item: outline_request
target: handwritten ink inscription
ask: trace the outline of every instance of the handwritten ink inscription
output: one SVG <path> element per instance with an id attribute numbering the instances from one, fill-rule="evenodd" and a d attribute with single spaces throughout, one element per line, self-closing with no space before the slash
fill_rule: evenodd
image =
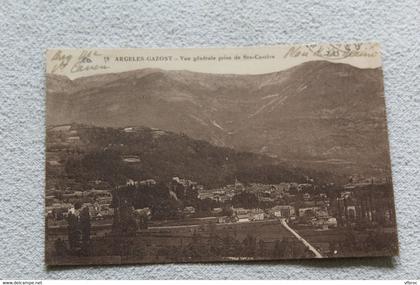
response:
<path id="1" fill-rule="evenodd" d="M 104 59 L 103 55 L 95 51 L 82 51 L 78 58 L 76 62 L 72 67 L 70 71 L 72 73 L 82 72 L 92 70 L 106 69 L 111 68 L 105 64 L 96 64 L 97 59 L 101 57 L 103 61 Z"/>
<path id="2" fill-rule="evenodd" d="M 375 57 L 378 55 L 378 51 L 375 49 L 374 45 L 352 44 L 340 44 L 320 45 L 315 44 L 311 45 L 297 46 L 292 47 L 285 53 L 284 58 L 290 58 L 305 57 L 314 56 L 326 59 L 333 60 L 338 60 L 351 57 Z"/>
<path id="3" fill-rule="evenodd" d="M 65 52 L 59 50 L 52 57 L 51 61 L 55 63 L 52 68 L 51 72 L 56 73 L 65 69 L 69 67 L 70 73 L 77 73 L 89 71 L 94 70 L 107 69 L 111 68 L 106 64 L 109 60 L 109 57 L 104 56 L 96 51 L 91 51 L 83 50 L 76 58 L 72 55 L 63 53 Z M 74 59 L 76 61 L 73 63 Z"/>
<path id="4" fill-rule="evenodd" d="M 64 54 L 61 50 L 58 50 L 54 55 L 51 60 L 56 63 L 53 67 L 51 72 L 54 73 L 65 69 L 69 64 L 73 57 L 71 56 L 73 55 L 68 55 Z"/>

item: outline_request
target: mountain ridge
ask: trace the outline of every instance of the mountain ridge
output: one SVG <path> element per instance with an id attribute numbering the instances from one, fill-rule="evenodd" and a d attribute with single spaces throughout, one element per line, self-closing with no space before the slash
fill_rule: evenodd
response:
<path id="1" fill-rule="evenodd" d="M 67 81 L 61 78 L 64 88 L 57 88 L 60 84 L 55 77 L 51 81 L 47 75 L 47 124 L 55 124 L 75 122 L 114 127 L 133 125 L 142 125 L 186 134 L 196 139 L 203 139 L 215 145 L 231 147 L 239 150 L 260 153 L 288 160 L 326 160 L 337 159 L 367 165 L 372 161 L 385 160 L 372 167 L 384 168 L 389 164 L 385 110 L 381 69 L 362 69 L 345 64 L 320 61 L 312 61 L 282 71 L 263 74 L 241 75 L 210 74 L 187 71 L 168 71 L 157 69 L 144 69 L 114 74 L 101 74 Z"/>

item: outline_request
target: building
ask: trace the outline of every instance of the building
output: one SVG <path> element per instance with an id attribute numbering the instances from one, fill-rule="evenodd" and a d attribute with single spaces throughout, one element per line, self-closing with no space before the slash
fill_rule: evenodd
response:
<path id="1" fill-rule="evenodd" d="M 356 206 L 354 205 L 348 205 L 346 209 L 347 211 L 348 219 L 351 220 L 355 220 L 356 218 Z"/>
<path id="2" fill-rule="evenodd" d="M 298 212 L 299 216 L 299 217 L 308 216 L 316 216 L 316 214 L 321 208 L 317 206 L 313 206 L 315 207 L 309 207 L 299 208 Z"/>
<path id="3" fill-rule="evenodd" d="M 50 206 L 47 206 L 46 208 L 46 212 L 47 216 L 56 220 L 60 220 L 65 218 L 67 215 L 69 211 L 73 206 L 72 204 L 68 203 L 54 203 Z"/>
<path id="4" fill-rule="evenodd" d="M 222 189 L 205 190 L 199 188 L 198 191 L 198 198 L 202 200 L 207 199 L 211 199 L 218 202 L 223 202 L 231 200 L 234 195 L 235 194 L 227 192 L 224 188 Z"/>
<path id="5" fill-rule="evenodd" d="M 264 220 L 265 216 L 265 214 L 263 210 L 259 208 L 255 209 L 233 208 L 233 217 L 234 215 L 236 221 L 239 222 L 259 221 Z"/>
<path id="6" fill-rule="evenodd" d="M 78 144 L 80 141 L 80 137 L 78 136 L 72 136 L 67 138 L 67 142 L 71 143 L 72 144 Z"/>
<path id="7" fill-rule="evenodd" d="M 309 192 L 313 190 L 314 188 L 314 186 L 313 185 L 308 183 L 303 183 L 305 184 L 298 184 L 297 187 L 298 192 L 302 192 L 305 191 Z"/>
<path id="8" fill-rule="evenodd" d="M 231 221 L 231 219 L 229 217 L 225 216 L 219 216 L 217 222 L 218 223 L 227 223 Z"/>
<path id="9" fill-rule="evenodd" d="M 269 210 L 269 212 L 272 216 L 280 218 L 289 218 L 295 216 L 295 210 L 293 206 L 287 205 L 277 205 Z"/>
<path id="10" fill-rule="evenodd" d="M 318 226 L 323 228 L 324 229 L 333 228 L 337 227 L 337 219 L 333 217 L 321 217 L 323 218 L 318 217 L 311 220 L 311 224 L 314 226 Z"/>
<path id="11" fill-rule="evenodd" d="M 98 202 L 100 204 L 110 204 L 112 201 L 112 195 L 110 191 L 106 190 L 99 190 L 94 189 L 86 191 L 85 191 L 84 195 L 93 200 Z"/>
<path id="12" fill-rule="evenodd" d="M 129 179 L 126 181 L 126 185 L 129 186 L 137 186 L 138 184 L 138 182 L 133 180 L 134 179 Z"/>
<path id="13" fill-rule="evenodd" d="M 114 214 L 114 208 L 111 207 L 111 204 L 99 204 L 97 215 L 97 217 L 101 218 L 112 217 Z"/>
<path id="14" fill-rule="evenodd" d="M 183 213 L 187 216 L 189 216 L 195 214 L 196 211 L 194 207 L 190 206 L 188 206 L 183 209 Z"/>
<path id="15" fill-rule="evenodd" d="M 143 180 L 139 182 L 140 185 L 149 186 L 155 185 L 158 183 L 153 179 L 145 179 L 147 180 Z"/>
<path id="16" fill-rule="evenodd" d="M 250 211 L 249 216 L 250 220 L 253 221 L 260 221 L 264 220 L 265 216 L 265 214 L 263 210 L 261 209 L 254 209 Z"/>
<path id="17" fill-rule="evenodd" d="M 173 177 L 172 180 L 177 183 L 183 185 L 184 187 L 197 186 L 198 184 L 199 183 L 190 180 L 177 177 Z"/>
<path id="18" fill-rule="evenodd" d="M 123 157 L 122 155 L 122 160 L 127 163 L 139 163 L 141 161 L 139 156 L 135 155 L 124 155 Z"/>
<path id="19" fill-rule="evenodd" d="M 211 211 L 212 214 L 221 214 L 223 211 L 223 209 L 221 208 L 213 208 Z"/>
<path id="20" fill-rule="evenodd" d="M 125 131 L 123 132 L 130 133 L 135 132 L 135 131 L 134 127 L 127 127 L 123 129 Z"/>
<path id="21" fill-rule="evenodd" d="M 245 190 L 245 188 L 243 184 L 244 183 L 241 183 L 236 177 L 235 179 L 235 183 L 234 185 L 236 194 L 237 193 L 239 193 Z"/>
<path id="22" fill-rule="evenodd" d="M 237 222 L 239 223 L 248 222 L 250 221 L 249 216 L 248 214 L 238 214 L 237 217 Z"/>
<path id="23" fill-rule="evenodd" d="M 232 208 L 234 217 L 237 222 L 249 222 L 250 220 L 250 210 L 249 210 L 242 208 Z"/>

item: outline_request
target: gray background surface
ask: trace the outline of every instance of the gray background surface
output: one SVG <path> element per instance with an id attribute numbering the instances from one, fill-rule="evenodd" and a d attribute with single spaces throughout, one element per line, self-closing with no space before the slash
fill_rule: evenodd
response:
<path id="1" fill-rule="evenodd" d="M 121 278 L 125 279 L 180 278 L 270 278 L 275 279 L 298 278 L 420 278 L 420 193 L 419 189 L 420 62 L 418 58 L 420 35 L 420 4 L 418 0 L 406 1 L 313 1 L 237 1 L 215 3 L 218 1 L 129 1 L 125 0 L 55 1 L 3 1 L 0 6 L 0 139 L 0 278 Z M 264 45 L 285 43 L 336 42 L 350 42 L 355 41 L 380 41 L 383 53 L 385 89 L 401 255 L 392 259 L 353 259 L 234 264 L 175 264 L 165 265 L 92 267 L 46 270 L 43 260 L 44 224 L 43 220 L 44 174 L 44 50 L 49 47 L 210 47 Z"/>

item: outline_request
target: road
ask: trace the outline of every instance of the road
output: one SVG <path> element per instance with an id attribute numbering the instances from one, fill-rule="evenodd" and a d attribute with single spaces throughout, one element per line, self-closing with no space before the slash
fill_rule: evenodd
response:
<path id="1" fill-rule="evenodd" d="M 316 258 L 323 258 L 323 256 L 308 242 L 295 231 L 291 228 L 290 228 L 285 219 L 281 219 L 281 224 L 290 232 L 300 241 L 310 250 L 313 252 Z"/>

